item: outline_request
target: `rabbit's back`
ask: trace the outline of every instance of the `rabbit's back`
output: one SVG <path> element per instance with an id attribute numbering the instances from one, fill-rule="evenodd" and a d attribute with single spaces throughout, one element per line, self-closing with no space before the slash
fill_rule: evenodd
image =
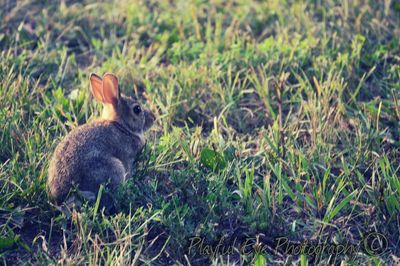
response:
<path id="1" fill-rule="evenodd" d="M 125 175 L 130 171 L 130 167 L 138 150 L 143 143 L 139 143 L 138 140 L 121 132 L 112 122 L 101 120 L 79 126 L 69 133 L 58 145 L 50 162 L 48 184 L 51 196 L 57 201 L 63 200 L 71 188 L 73 184 L 79 185 L 79 189 L 96 192 L 100 184 L 107 178 L 111 178 L 114 183 L 121 182 L 121 175 Z"/>

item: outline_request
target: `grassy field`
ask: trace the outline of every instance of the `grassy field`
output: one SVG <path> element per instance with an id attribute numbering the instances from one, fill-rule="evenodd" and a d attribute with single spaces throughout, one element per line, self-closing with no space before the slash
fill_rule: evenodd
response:
<path id="1" fill-rule="evenodd" d="M 1 0 L 0 14 L 0 264 L 124 265 L 136 264 L 161 265 L 179 264 L 188 265 L 250 265 L 396 265 L 400 260 L 400 4 L 397 0 L 309 1 L 272 0 L 266 1 L 166 1 L 66 1 Z M 134 165 L 135 175 L 114 194 L 117 212 L 111 215 L 95 205 L 85 204 L 79 209 L 61 211 L 48 198 L 46 184 L 49 159 L 60 140 L 72 129 L 100 115 L 101 105 L 91 99 L 88 76 L 92 73 L 113 72 L 120 78 L 122 92 L 134 92 L 157 115 L 157 121 L 147 135 L 147 147 Z M 286 237 L 293 243 L 325 243 L 332 246 L 353 245 L 359 249 L 298 255 L 277 244 L 279 237 Z M 387 241 L 382 249 L 369 237 L 371 232 L 382 234 Z M 225 248 L 232 247 L 232 253 L 214 249 L 222 241 Z M 193 246 L 195 235 L 204 240 L 204 245 Z M 247 253 L 240 248 L 250 238 Z"/>

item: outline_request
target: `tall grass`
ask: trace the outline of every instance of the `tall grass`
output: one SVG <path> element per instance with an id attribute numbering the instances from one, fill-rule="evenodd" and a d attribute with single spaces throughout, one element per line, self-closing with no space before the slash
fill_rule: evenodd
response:
<path id="1" fill-rule="evenodd" d="M 397 1 L 276 1 L 102 1 L 6 1 L 0 7 L 0 260 L 6 264 L 145 264 L 154 265 L 183 264 L 187 265 L 222 264 L 350 264 L 390 265 L 399 260 L 400 162 L 400 57 L 400 7 Z M 49 159 L 56 145 L 70 130 L 100 114 L 100 105 L 91 100 L 87 75 L 92 72 L 102 73 L 112 71 L 120 78 L 122 92 L 136 94 L 158 117 L 147 137 L 147 146 L 135 164 L 135 174 L 114 195 L 117 211 L 113 215 L 89 204 L 70 210 L 61 210 L 48 199 L 45 183 Z M 388 239 L 388 250 L 380 256 L 373 256 L 361 251 L 354 256 L 329 257 L 293 256 L 274 250 L 274 237 L 285 235 L 295 242 L 305 241 L 340 243 L 359 243 L 368 232 L 380 232 Z M 263 236 L 268 248 L 268 253 L 209 257 L 188 252 L 189 238 L 203 235 L 211 244 L 224 236 L 234 237 Z"/>

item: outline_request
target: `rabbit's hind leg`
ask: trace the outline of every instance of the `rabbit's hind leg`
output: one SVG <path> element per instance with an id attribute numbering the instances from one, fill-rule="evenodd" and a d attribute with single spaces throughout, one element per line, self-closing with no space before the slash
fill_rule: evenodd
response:
<path id="1" fill-rule="evenodd" d="M 79 190 L 87 194 L 92 200 L 97 198 L 98 192 L 101 184 L 106 185 L 107 183 L 112 190 L 116 189 L 120 183 L 124 181 L 127 173 L 125 168 L 122 162 L 118 158 L 112 157 L 104 158 L 106 157 L 92 157 L 86 161 L 86 166 L 82 175 L 81 183 L 79 187 Z M 102 193 L 101 198 L 100 206 L 112 207 L 113 203 L 113 197 L 108 193 Z"/>
<path id="2" fill-rule="evenodd" d="M 85 191 L 94 191 L 97 195 L 97 192 L 101 184 L 106 184 L 109 180 L 109 184 L 113 190 L 124 180 L 127 172 L 122 162 L 117 158 L 113 157 L 109 158 L 99 157 L 93 157 L 86 161 L 86 168 L 82 174 L 83 178 L 81 179 L 80 190 Z"/>

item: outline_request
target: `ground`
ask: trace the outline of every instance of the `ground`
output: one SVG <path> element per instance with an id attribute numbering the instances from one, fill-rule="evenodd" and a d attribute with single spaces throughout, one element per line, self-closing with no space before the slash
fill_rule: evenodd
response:
<path id="1" fill-rule="evenodd" d="M 340 265 L 390 265 L 399 263 L 400 183 L 400 3 L 391 0 L 323 1 L 241 1 L 165 1 L 71 1 L 6 1 L 1 2 L 0 16 L 0 261 L 6 264 L 98 264 L 205 265 L 209 264 L 302 265 Z M 158 116 L 155 124 L 147 134 L 147 146 L 135 163 L 133 176 L 115 192 L 103 191 L 114 195 L 116 210 L 111 213 L 90 202 L 69 211 L 61 210 L 49 200 L 46 185 L 48 162 L 57 144 L 72 129 L 100 115 L 101 105 L 90 97 L 88 76 L 92 73 L 114 72 L 119 78 L 122 92 L 135 95 Z M 313 251 L 294 252 L 293 246 L 313 244 Z M 328 248 L 318 254 L 316 247 L 325 243 Z M 281 245 L 286 238 L 289 244 Z"/>

